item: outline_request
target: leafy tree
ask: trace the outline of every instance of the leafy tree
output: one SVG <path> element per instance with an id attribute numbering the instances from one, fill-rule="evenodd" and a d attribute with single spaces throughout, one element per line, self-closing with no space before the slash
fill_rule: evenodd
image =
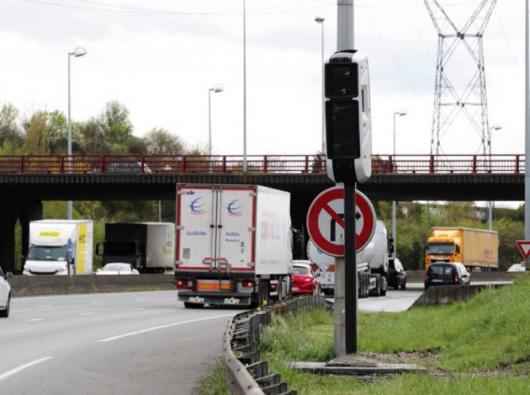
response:
<path id="1" fill-rule="evenodd" d="M 110 149 L 106 142 L 104 131 L 97 119 L 93 118 L 85 122 L 77 123 L 74 126 L 75 133 L 78 137 L 79 145 L 77 148 L 80 153 L 89 155 L 108 154 Z"/>
<path id="2" fill-rule="evenodd" d="M 8 103 L 9 104 L 4 104 L 0 110 L 0 146 L 5 147 L 10 147 L 14 149 L 23 145 L 24 139 L 20 128 L 17 123 L 17 119 L 19 115 L 18 110 L 13 105 Z"/>
<path id="3" fill-rule="evenodd" d="M 131 136 L 127 141 L 124 148 L 125 148 L 128 154 L 138 155 L 142 155 L 146 153 L 147 151 L 147 144 L 145 140 L 141 138 L 135 136 Z"/>
<path id="4" fill-rule="evenodd" d="M 50 152 L 53 154 L 66 154 L 67 150 L 67 121 L 66 116 L 62 112 L 58 111 L 51 112 L 46 112 L 46 124 L 48 128 L 49 132 L 50 140 L 49 142 L 50 146 Z"/>
<path id="5" fill-rule="evenodd" d="M 37 155 L 58 154 L 65 154 L 67 150 L 66 121 L 65 115 L 58 111 L 49 112 L 43 111 L 39 111 L 32 114 L 30 118 L 25 124 L 26 137 L 25 142 L 25 153 Z"/>
<path id="6" fill-rule="evenodd" d="M 26 124 L 26 133 L 25 150 L 27 154 L 34 155 L 46 155 L 50 154 L 50 131 L 47 125 L 47 117 L 45 112 L 37 112 L 32 115 L 30 119 Z"/>
<path id="7" fill-rule="evenodd" d="M 106 104 L 106 106 L 98 121 L 105 137 L 106 142 L 111 145 L 117 145 L 126 144 L 131 137 L 132 136 L 133 126 L 129 118 L 129 110 L 117 101 L 113 101 Z"/>
<path id="8" fill-rule="evenodd" d="M 508 218 L 500 218 L 494 222 L 494 229 L 498 230 L 499 238 L 499 270 L 506 270 L 511 264 L 520 262 L 522 259 L 516 247 L 515 241 L 524 239 L 524 221 L 515 221 Z"/>
<path id="9" fill-rule="evenodd" d="M 153 155 L 180 155 L 184 153 L 184 145 L 180 138 L 171 134 L 168 130 L 161 128 L 154 128 L 149 131 L 145 137 L 146 147 L 146 153 Z"/>

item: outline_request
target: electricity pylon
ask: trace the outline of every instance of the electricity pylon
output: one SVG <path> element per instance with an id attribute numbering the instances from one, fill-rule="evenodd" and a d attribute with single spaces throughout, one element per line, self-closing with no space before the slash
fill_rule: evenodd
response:
<path id="1" fill-rule="evenodd" d="M 425 5 L 431 17 L 438 35 L 438 47 L 436 67 L 435 91 L 431 141 L 431 154 L 440 154 L 444 152 L 440 143 L 457 119 L 464 116 L 474 131 L 478 134 L 480 141 L 480 150 L 485 155 L 488 151 L 488 145 L 491 140 L 488 118 L 488 111 L 484 57 L 483 40 L 484 32 L 490 19 L 497 0 L 479 0 L 477 6 L 472 14 L 462 26 L 458 26 L 454 18 L 450 17 L 446 10 L 438 0 L 424 0 Z M 455 61 L 455 51 L 463 49 L 463 54 L 468 60 L 467 64 Z M 460 138 L 467 131 L 459 130 Z M 466 70 L 471 77 L 465 75 Z"/>

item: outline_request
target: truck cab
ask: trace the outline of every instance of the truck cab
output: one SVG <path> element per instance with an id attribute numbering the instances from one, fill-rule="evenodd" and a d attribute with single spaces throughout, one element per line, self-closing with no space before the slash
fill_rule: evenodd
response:
<path id="1" fill-rule="evenodd" d="M 23 270 L 23 275 L 66 275 L 80 273 L 88 273 L 92 271 L 92 245 L 93 223 L 88 220 L 41 220 L 30 222 L 29 247 Z"/>
<path id="2" fill-rule="evenodd" d="M 429 237 L 425 246 L 425 267 L 427 270 L 433 262 L 443 262 L 450 263 L 462 261 L 461 252 L 461 238 L 457 237 Z"/>
<path id="3" fill-rule="evenodd" d="M 73 263 L 73 258 L 68 259 L 67 245 L 36 245 L 32 244 L 29 249 L 23 272 L 24 275 L 36 275 L 40 274 L 57 275 L 68 275 L 68 265 Z M 73 265 L 69 266 L 72 271 Z"/>

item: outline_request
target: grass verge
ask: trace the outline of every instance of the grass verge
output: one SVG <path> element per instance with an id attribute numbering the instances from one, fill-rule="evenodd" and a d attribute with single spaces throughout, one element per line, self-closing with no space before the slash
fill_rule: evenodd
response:
<path id="1" fill-rule="evenodd" d="M 430 373 L 422 375 L 414 374 L 390 377 L 369 382 L 350 377 L 335 377 L 306 374 L 286 367 L 288 361 L 326 361 L 332 358 L 333 326 L 332 312 L 321 310 L 275 318 L 272 325 L 264 330 L 261 347 L 263 359 L 269 362 L 270 370 L 281 375 L 290 388 L 296 388 L 300 394 L 494 394 L 530 394 L 530 275 L 519 278 L 513 286 L 486 290 L 470 300 L 443 307 L 420 308 L 401 313 L 359 314 L 359 347 L 361 353 L 395 362 L 417 363 L 429 368 Z M 201 394 L 218 394 L 214 392 L 201 392 Z"/>
<path id="2" fill-rule="evenodd" d="M 224 369 L 222 361 L 218 361 L 210 373 L 200 381 L 198 389 L 199 395 L 230 395 L 229 387 L 226 381 L 224 373 Z"/>

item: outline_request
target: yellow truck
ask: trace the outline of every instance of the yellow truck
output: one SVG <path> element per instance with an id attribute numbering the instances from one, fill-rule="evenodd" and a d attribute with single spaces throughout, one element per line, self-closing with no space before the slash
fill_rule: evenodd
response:
<path id="1" fill-rule="evenodd" d="M 428 269 L 432 262 L 458 262 L 462 263 L 470 270 L 477 268 L 484 270 L 493 270 L 498 268 L 498 232 L 492 231 L 460 227 L 433 227 L 431 236 L 427 240 L 425 247 L 425 269 Z"/>

